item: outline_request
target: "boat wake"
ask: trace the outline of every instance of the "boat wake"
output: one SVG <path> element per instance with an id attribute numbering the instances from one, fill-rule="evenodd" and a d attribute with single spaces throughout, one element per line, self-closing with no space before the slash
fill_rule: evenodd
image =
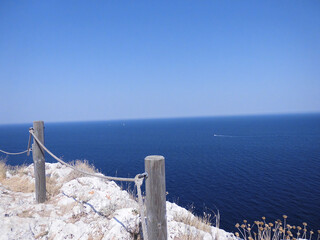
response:
<path id="1" fill-rule="evenodd" d="M 217 134 L 213 134 L 214 137 L 222 137 L 237 138 L 254 138 L 269 137 L 292 137 L 289 135 L 237 135 L 239 136 L 235 135 L 227 135 Z"/>
<path id="2" fill-rule="evenodd" d="M 214 134 L 214 137 L 236 137 L 238 136 L 224 135 Z"/>

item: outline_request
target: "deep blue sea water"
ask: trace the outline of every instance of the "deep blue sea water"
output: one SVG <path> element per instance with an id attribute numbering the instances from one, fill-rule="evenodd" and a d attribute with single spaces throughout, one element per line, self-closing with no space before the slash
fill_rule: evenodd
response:
<path id="1" fill-rule="evenodd" d="M 105 174 L 115 176 L 132 177 L 144 171 L 144 158 L 148 155 L 163 155 L 166 159 L 166 173 L 167 199 L 176 202 L 182 206 L 194 205 L 198 214 L 203 212 L 204 206 L 210 209 L 219 209 L 221 216 L 221 228 L 235 232 L 234 224 L 243 220 L 253 221 L 265 216 L 270 220 L 281 218 L 283 214 L 287 214 L 289 223 L 298 225 L 306 221 L 309 227 L 315 230 L 320 229 L 320 114 L 310 114 L 308 115 L 290 115 L 223 117 L 146 120 L 137 120 L 67 123 L 45 123 L 45 141 L 48 148 L 58 156 L 68 161 L 79 159 L 87 159 Z M 20 151 L 26 149 L 28 137 L 28 129 L 33 123 L 16 125 L 0 125 L 0 149 L 11 151 Z M 22 156 L 11 156 L 6 159 L 9 164 L 32 163 L 32 157 Z M 46 162 L 55 162 L 47 154 Z"/>

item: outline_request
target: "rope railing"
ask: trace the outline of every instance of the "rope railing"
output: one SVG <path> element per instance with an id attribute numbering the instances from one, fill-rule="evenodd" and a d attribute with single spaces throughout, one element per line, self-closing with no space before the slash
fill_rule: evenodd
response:
<path id="1" fill-rule="evenodd" d="M 31 132 L 29 135 L 28 145 L 26 150 L 19 152 L 8 152 L 0 149 L 0 153 L 1 152 L 8 155 L 20 155 L 26 153 L 27 153 L 27 156 L 29 156 L 29 152 L 33 150 L 31 148 L 30 150 L 31 138 Z"/>
<path id="2" fill-rule="evenodd" d="M 35 135 L 32 129 L 29 130 L 30 133 L 39 145 L 50 155 L 56 160 L 62 164 L 67 166 L 73 169 L 74 170 L 86 175 L 87 175 L 104 179 L 116 181 L 122 181 L 135 182 L 136 177 L 141 178 L 145 177 L 146 176 L 142 174 L 138 174 L 135 178 L 128 178 L 116 177 L 100 175 L 92 173 L 87 172 L 80 169 L 78 169 L 70 164 L 67 163 L 62 160 L 55 155 L 43 145 Z"/>
<path id="3" fill-rule="evenodd" d="M 8 155 L 20 155 L 25 153 L 29 156 L 30 151 L 32 151 L 32 149 L 30 149 L 31 140 L 31 136 L 32 136 L 37 144 L 51 156 L 56 160 L 62 164 L 82 174 L 107 180 L 115 181 L 119 181 L 134 182 L 137 188 L 138 202 L 140 212 L 142 227 L 143 235 L 143 239 L 148 240 L 147 228 L 146 223 L 144 211 L 142 195 L 141 190 L 141 185 L 143 184 L 143 180 L 149 176 L 146 172 L 141 174 L 137 174 L 134 178 L 128 178 L 118 177 L 108 176 L 92 173 L 87 172 L 83 170 L 79 169 L 72 165 L 66 162 L 59 158 L 50 151 L 38 138 L 34 133 L 34 129 L 30 127 L 29 132 L 29 138 L 27 150 L 20 152 L 8 152 L 0 149 L 0 153 L 1 152 Z"/>
<path id="4" fill-rule="evenodd" d="M 145 219 L 141 189 L 141 185 L 143 184 L 143 180 L 149 176 L 146 172 L 141 174 L 137 174 L 134 178 L 130 178 L 116 177 L 100 175 L 92 173 L 87 172 L 77 168 L 65 162 L 52 153 L 49 149 L 47 149 L 35 135 L 33 130 L 32 127 L 29 131 L 31 137 L 31 134 L 36 141 L 41 147 L 43 149 L 51 156 L 56 160 L 62 164 L 66 166 L 71 168 L 76 171 L 89 176 L 96 177 L 108 180 L 134 182 L 137 188 L 138 200 L 139 207 L 141 219 L 142 224 L 143 236 L 145 240 L 148 240 L 147 228 Z"/>
<path id="5" fill-rule="evenodd" d="M 28 149 L 24 151 L 20 152 L 18 152 L 14 153 L 5 151 L 0 149 L 0 153 L 1 152 L 8 155 L 20 155 L 28 152 Z"/>

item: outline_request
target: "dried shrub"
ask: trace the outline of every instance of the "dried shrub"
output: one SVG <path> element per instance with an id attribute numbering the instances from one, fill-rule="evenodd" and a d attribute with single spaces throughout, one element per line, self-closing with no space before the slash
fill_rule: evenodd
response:
<path id="1" fill-rule="evenodd" d="M 16 175 L 20 177 L 27 175 L 28 173 L 26 167 L 27 169 L 27 165 L 24 164 L 20 165 L 12 166 L 8 165 L 8 170 L 11 175 Z"/>
<path id="2" fill-rule="evenodd" d="M 25 169 L 26 165 L 11 166 L 6 164 L 5 161 L 1 160 L 0 163 L 0 183 L 2 184 L 12 191 L 21 192 L 27 193 L 34 192 L 34 183 L 32 183 L 25 177 L 27 173 Z M 6 178 L 6 172 L 8 172 L 13 176 L 9 178 Z"/>
<path id="3" fill-rule="evenodd" d="M 4 160 L 1 160 L 0 163 L 0 182 L 2 182 L 2 180 L 6 178 L 7 166 Z"/>
<path id="4" fill-rule="evenodd" d="M 187 234 L 180 235 L 179 237 L 175 237 L 174 240 L 202 240 L 203 238 L 203 237 L 198 235 L 196 236 L 192 235 L 191 233 L 187 233 Z"/>
<path id="5" fill-rule="evenodd" d="M 50 231 L 44 231 L 38 234 L 39 235 L 34 236 L 35 239 L 39 239 L 43 238 L 50 233 L 48 232 Z"/>
<path id="6" fill-rule="evenodd" d="M 197 229 L 211 234 L 212 220 L 216 218 L 216 227 L 219 227 L 219 212 L 216 214 L 212 211 L 213 214 L 205 212 L 204 211 L 203 216 L 196 216 L 194 212 L 195 208 L 192 204 L 188 210 L 188 214 L 186 215 L 180 215 L 178 214 L 174 216 L 174 220 L 178 222 L 181 222 L 189 226 L 195 227 Z"/>
<path id="7" fill-rule="evenodd" d="M 84 218 L 88 215 L 86 214 L 88 213 L 82 212 L 78 214 L 73 214 L 71 218 L 67 220 L 68 223 L 72 223 L 73 224 L 81 220 L 81 218 L 85 217 Z"/>
<path id="8" fill-rule="evenodd" d="M 31 182 L 27 179 L 23 177 L 17 176 L 12 176 L 14 177 L 4 179 L 0 182 L 7 187 L 12 191 L 19 192 L 30 193 L 35 191 L 35 188 L 34 183 Z"/>
<path id="9" fill-rule="evenodd" d="M 90 173 L 96 173 L 98 172 L 96 168 L 95 168 L 93 164 L 89 164 L 87 160 L 78 160 L 70 162 L 69 163 L 69 164 L 80 170 Z M 86 176 L 86 175 L 77 171 L 73 170 L 64 180 L 67 182 L 77 178 Z"/>
<path id="10" fill-rule="evenodd" d="M 46 187 L 47 195 L 48 199 L 55 196 L 59 194 L 62 184 L 57 182 L 58 176 L 56 175 L 46 176 Z"/>
<path id="11" fill-rule="evenodd" d="M 60 208 L 58 212 L 59 215 L 62 216 L 63 216 L 72 211 L 72 210 L 77 204 L 77 202 L 73 202 L 65 205 L 60 206 Z"/>
<path id="12" fill-rule="evenodd" d="M 262 221 L 255 221 L 252 225 L 247 222 L 247 220 L 243 220 L 242 224 L 237 223 L 235 226 L 238 230 L 235 234 L 237 238 L 241 238 L 244 240 L 279 240 L 283 239 L 292 240 L 303 239 L 307 239 L 311 240 L 314 233 L 313 230 L 308 232 L 307 227 L 307 223 L 302 223 L 303 227 L 291 225 L 287 223 L 287 216 L 283 214 L 283 222 L 279 219 L 274 222 L 267 222 L 265 217 L 262 217 Z M 320 230 L 318 230 L 318 235 L 317 240 L 320 240 Z M 309 237 L 307 236 L 309 232 Z"/>
<path id="13" fill-rule="evenodd" d="M 25 218 L 31 218 L 33 215 L 33 211 L 29 209 L 27 210 L 25 210 L 18 214 L 17 215 L 18 217 Z"/>
<path id="14" fill-rule="evenodd" d="M 47 189 L 48 197 L 49 198 L 56 196 L 59 193 L 63 183 L 71 181 L 71 180 L 86 176 L 88 176 L 75 170 L 73 170 L 62 180 L 64 181 L 59 181 L 62 183 L 58 183 L 58 176 L 54 175 L 52 175 L 46 178 L 46 185 Z M 80 170 L 90 173 L 96 173 L 98 172 L 95 167 L 86 160 L 75 160 L 77 161 L 73 161 L 69 162 L 69 164 Z"/>

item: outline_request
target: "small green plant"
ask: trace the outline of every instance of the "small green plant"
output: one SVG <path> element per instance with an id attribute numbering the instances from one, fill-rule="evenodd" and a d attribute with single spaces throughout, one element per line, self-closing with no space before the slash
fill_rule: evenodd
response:
<path id="1" fill-rule="evenodd" d="M 283 222 L 279 219 L 274 222 L 267 222 L 265 217 L 262 217 L 262 221 L 255 221 L 252 225 L 247 222 L 247 220 L 243 220 L 242 224 L 236 223 L 235 227 L 240 231 L 235 233 L 236 237 L 245 240 L 288 240 L 307 239 L 311 240 L 314 234 L 313 230 L 309 231 L 309 238 L 308 236 L 307 223 L 302 223 L 303 227 L 291 225 L 287 223 L 287 216 L 283 214 Z M 317 239 L 318 240 L 320 239 L 320 230 L 318 230 L 318 234 Z"/>

